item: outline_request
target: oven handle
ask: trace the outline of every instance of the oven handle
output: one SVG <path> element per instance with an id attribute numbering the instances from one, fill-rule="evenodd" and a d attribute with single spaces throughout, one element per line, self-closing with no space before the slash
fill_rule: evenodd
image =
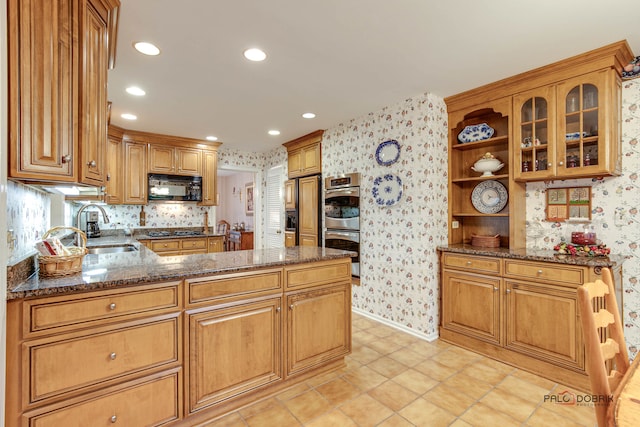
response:
<path id="1" fill-rule="evenodd" d="M 351 196 L 359 196 L 359 188 L 354 188 L 331 189 L 325 191 L 325 198 L 328 197 Z"/>
<path id="2" fill-rule="evenodd" d="M 359 233 L 351 232 L 332 231 L 334 230 L 330 231 L 326 231 L 325 234 L 325 239 L 336 238 L 341 238 L 355 242 L 359 243 Z"/>

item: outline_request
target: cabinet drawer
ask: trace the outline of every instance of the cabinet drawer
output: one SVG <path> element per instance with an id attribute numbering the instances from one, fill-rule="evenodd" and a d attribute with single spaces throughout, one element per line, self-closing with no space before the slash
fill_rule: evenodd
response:
<path id="1" fill-rule="evenodd" d="M 37 427 L 81 426 L 105 426 L 110 424 L 128 426 L 158 426 L 180 418 L 180 388 L 179 373 L 175 371 L 167 375 L 145 382 L 131 385 L 123 389 L 116 390 L 100 397 L 91 399 L 74 405 L 40 415 L 29 413 L 24 415 L 26 425 Z"/>
<path id="2" fill-rule="evenodd" d="M 531 262 L 515 260 L 505 260 L 505 277 L 526 279 L 528 280 L 545 281 L 556 284 L 577 285 L 582 285 L 585 281 L 586 268 L 553 263 L 547 263 Z"/>
<path id="3" fill-rule="evenodd" d="M 107 320 L 111 319 L 119 321 L 132 317 L 138 317 L 156 311 L 177 309 L 180 304 L 179 282 L 170 282 L 165 284 L 151 285 L 155 288 L 126 292 L 119 290 L 80 295 L 73 297 L 65 296 L 43 300 L 25 301 L 23 313 L 26 326 L 25 335 L 35 332 L 48 330 L 63 331 L 75 325 L 92 326 L 96 323 L 103 324 Z"/>
<path id="4" fill-rule="evenodd" d="M 173 239 L 171 240 L 163 240 L 151 241 L 151 248 L 154 252 L 171 251 L 175 251 L 180 249 L 180 239 Z"/>
<path id="5" fill-rule="evenodd" d="M 497 258 L 465 255 L 448 253 L 443 253 L 442 257 L 442 261 L 445 268 L 449 268 L 462 269 L 468 272 L 486 273 L 493 274 L 501 274 L 501 259 Z"/>
<path id="6" fill-rule="evenodd" d="M 346 280 L 351 281 L 351 258 L 345 258 L 328 262 L 324 262 L 304 264 L 300 266 L 293 266 L 286 268 L 286 289 L 310 287 L 326 284 L 332 284 Z"/>
<path id="7" fill-rule="evenodd" d="M 52 396 L 97 384 L 107 380 L 174 362 L 179 360 L 179 318 L 176 317 L 151 323 L 143 324 L 92 335 L 77 336 L 55 341 L 49 339 L 29 342 L 24 344 L 24 375 L 29 377 L 24 379 L 27 402 L 32 403 Z"/>
<path id="8" fill-rule="evenodd" d="M 191 239 L 183 239 L 181 243 L 182 250 L 183 249 L 189 250 L 196 249 L 206 249 L 207 247 L 207 239 L 205 238 L 193 238 Z"/>
<path id="9" fill-rule="evenodd" d="M 237 296 L 245 296 L 248 294 L 270 293 L 282 289 L 282 269 L 262 271 L 259 273 L 246 273 L 216 276 L 194 279 L 187 279 L 185 282 L 189 293 L 188 298 L 189 303 L 195 303 Z"/>

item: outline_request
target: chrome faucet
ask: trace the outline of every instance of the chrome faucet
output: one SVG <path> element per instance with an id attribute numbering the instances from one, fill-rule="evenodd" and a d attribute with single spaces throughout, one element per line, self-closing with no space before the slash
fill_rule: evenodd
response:
<path id="1" fill-rule="evenodd" d="M 109 218 L 106 212 L 102 206 L 92 203 L 88 203 L 88 204 L 81 206 L 78 211 L 76 217 L 76 227 L 80 230 L 80 218 L 81 214 L 86 208 L 91 207 L 97 207 L 101 211 L 103 218 L 104 223 L 109 223 Z M 80 235 L 81 234 L 77 233 L 76 240 L 76 246 L 80 247 L 81 243 L 82 244 Z"/>

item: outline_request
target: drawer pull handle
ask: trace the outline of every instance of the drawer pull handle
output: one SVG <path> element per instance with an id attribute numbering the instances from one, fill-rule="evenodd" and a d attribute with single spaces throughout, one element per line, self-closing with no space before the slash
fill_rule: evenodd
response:
<path id="1" fill-rule="evenodd" d="M 115 423 L 117 420 L 117 416 L 115 415 L 111 416 L 110 419 L 111 423 Z"/>
<path id="2" fill-rule="evenodd" d="M 113 311 L 114 310 L 116 309 L 116 305 L 115 303 L 111 303 L 109 306 L 109 309 Z"/>
<path id="3" fill-rule="evenodd" d="M 538 276 L 539 275 L 542 275 L 543 274 L 543 270 L 541 269 L 537 271 Z"/>
<path id="4" fill-rule="evenodd" d="M 111 352 L 109 356 L 111 360 L 115 360 L 117 356 L 118 355 L 114 352 Z"/>

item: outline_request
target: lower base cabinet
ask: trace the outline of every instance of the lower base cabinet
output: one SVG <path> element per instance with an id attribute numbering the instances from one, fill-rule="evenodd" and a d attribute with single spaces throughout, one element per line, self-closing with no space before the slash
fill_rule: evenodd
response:
<path id="1" fill-rule="evenodd" d="M 281 312 L 281 297 L 256 302 L 235 304 L 231 307 L 214 309 L 189 315 L 189 411 L 193 412 L 282 379 L 281 348 L 282 325 Z"/>
<path id="2" fill-rule="evenodd" d="M 585 367 L 584 347 L 577 300 L 577 287 L 588 281 L 596 280 L 599 276 L 596 269 L 587 266 L 475 256 L 443 252 L 441 256 L 441 314 L 440 339 L 461 346 L 550 379 L 586 391 L 590 389 Z M 613 276 L 620 277 L 620 270 Z"/>

